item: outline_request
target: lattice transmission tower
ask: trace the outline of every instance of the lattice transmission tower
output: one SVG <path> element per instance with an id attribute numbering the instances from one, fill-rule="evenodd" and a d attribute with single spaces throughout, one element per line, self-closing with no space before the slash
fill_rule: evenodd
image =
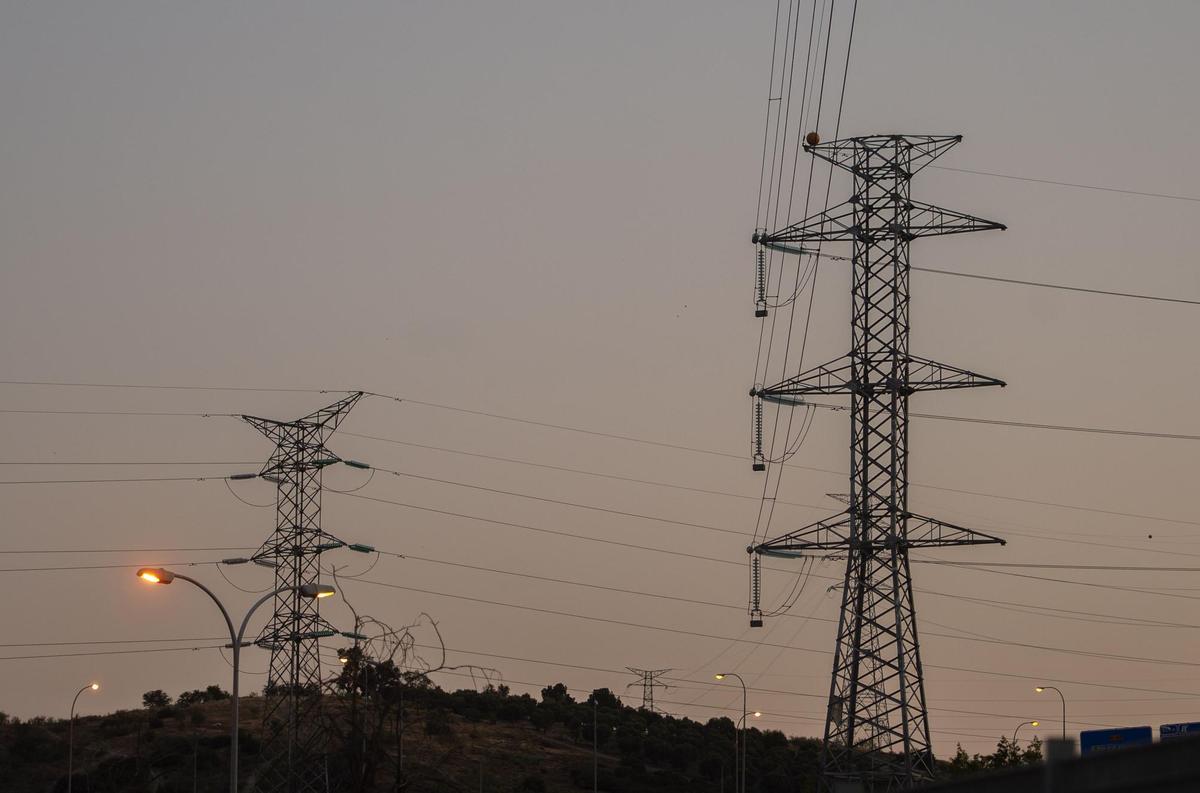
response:
<path id="1" fill-rule="evenodd" d="M 630 667 L 626 667 L 628 671 L 641 679 L 627 685 L 627 689 L 638 685 L 642 686 L 643 698 L 641 709 L 650 712 L 657 712 L 654 703 L 654 690 L 656 686 L 667 690 L 671 687 L 660 681 L 660 677 L 674 670 L 668 669 L 647 670 Z"/>
<path id="2" fill-rule="evenodd" d="M 776 231 L 758 230 L 753 237 L 757 247 L 795 254 L 812 253 L 804 244 L 844 241 L 853 243 L 852 306 L 852 349 L 847 356 L 802 372 L 777 384 L 752 390 L 758 416 L 763 400 L 784 405 L 802 404 L 808 395 L 850 395 L 850 490 L 844 513 L 751 546 L 751 621 L 762 625 L 760 556 L 836 555 L 846 566 L 821 762 L 823 786 L 828 792 L 903 790 L 931 777 L 934 771 L 909 561 L 909 549 L 1000 543 L 998 538 L 911 512 L 908 507 L 908 403 L 910 395 L 924 391 L 1005 385 L 1000 380 L 910 354 L 910 242 L 917 238 L 1006 228 L 1001 224 L 920 202 L 910 196 L 911 177 L 960 141 L 962 136 L 876 135 L 805 145 L 806 151 L 853 174 L 853 194 L 848 201 Z M 761 444 L 754 457 L 762 460 Z"/>
<path id="3" fill-rule="evenodd" d="M 321 718 L 321 668 L 317 640 L 337 633 L 319 614 L 319 601 L 291 592 L 276 595 L 273 615 L 255 642 L 271 652 L 264 706 L 264 737 L 255 789 L 266 792 L 304 793 L 326 790 L 326 730 Z M 326 441 L 363 394 L 358 392 L 301 418 L 287 422 L 244 415 L 243 419 L 276 444 L 275 450 L 257 476 L 277 484 L 275 531 L 252 557 L 255 562 L 275 568 L 275 588 L 319 583 L 321 553 L 347 545 L 321 529 L 322 471 L 330 465 L 346 462 L 325 447 Z"/>

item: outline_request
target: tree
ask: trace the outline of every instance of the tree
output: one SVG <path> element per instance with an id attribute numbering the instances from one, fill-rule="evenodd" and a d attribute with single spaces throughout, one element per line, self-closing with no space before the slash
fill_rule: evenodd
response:
<path id="1" fill-rule="evenodd" d="M 1026 765 L 1035 764 L 1041 762 L 1043 758 L 1042 745 L 1040 738 L 1034 737 L 1021 755 L 1021 762 Z"/>
<path id="2" fill-rule="evenodd" d="M 168 706 L 171 702 L 170 696 L 160 689 L 144 692 L 142 699 L 142 703 L 145 708 L 159 708 Z"/>
<path id="3" fill-rule="evenodd" d="M 542 703 L 571 704 L 575 702 L 565 685 L 561 683 L 559 683 L 541 689 Z"/>
<path id="4" fill-rule="evenodd" d="M 986 755 L 978 754 L 969 757 L 961 745 L 957 745 L 955 754 L 948 764 L 949 771 L 953 775 L 965 774 L 987 769 L 999 769 L 1034 764 L 1042 761 L 1042 751 L 1040 739 L 1034 738 L 1025 750 L 1021 750 L 1018 744 L 1003 735 L 997 743 L 995 752 Z"/>
<path id="5" fill-rule="evenodd" d="M 606 688 L 600 688 L 594 690 L 588 699 L 588 704 L 595 703 L 602 708 L 612 709 L 619 708 L 621 704 L 620 701 L 610 689 Z M 543 697 L 546 692 L 543 691 Z"/>

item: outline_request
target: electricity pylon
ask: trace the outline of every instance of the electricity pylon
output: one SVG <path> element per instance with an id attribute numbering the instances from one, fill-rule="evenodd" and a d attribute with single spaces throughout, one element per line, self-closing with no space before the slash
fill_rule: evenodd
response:
<path id="1" fill-rule="evenodd" d="M 301 597 L 295 588 L 320 581 L 320 553 L 346 545 L 320 529 L 323 468 L 344 461 L 325 447 L 325 443 L 363 393 L 357 392 L 295 421 L 284 422 L 251 416 L 241 416 L 277 446 L 257 477 L 277 484 L 276 530 L 252 557 L 255 562 L 275 568 L 275 588 L 293 588 L 274 597 L 274 613 L 255 643 L 271 651 L 264 705 L 264 737 L 256 789 L 267 792 L 302 793 L 326 790 L 325 733 L 321 720 L 321 670 L 317 640 L 337 634 L 319 615 L 318 599 Z"/>
<path id="2" fill-rule="evenodd" d="M 759 557 L 835 554 L 847 560 L 821 762 L 823 788 L 829 792 L 903 790 L 931 777 L 934 771 L 909 561 L 909 549 L 1000 543 L 998 538 L 908 511 L 908 399 L 915 392 L 1004 385 L 1002 381 L 912 355 L 909 351 L 909 243 L 917 238 L 1006 228 L 1000 224 L 911 199 L 910 178 L 961 140 L 961 136 L 876 135 L 805 145 L 806 151 L 853 174 L 853 194 L 848 201 L 775 232 L 756 231 L 754 244 L 786 253 L 810 254 L 804 243 L 853 242 L 852 309 L 852 350 L 846 357 L 810 369 L 775 385 L 751 391 L 759 411 L 763 400 L 786 405 L 802 404 L 809 395 L 849 394 L 851 419 L 850 493 L 846 512 L 750 547 L 752 578 L 751 620 L 761 625 Z"/>
<path id="3" fill-rule="evenodd" d="M 669 669 L 646 670 L 630 667 L 626 667 L 629 671 L 641 679 L 627 685 L 627 688 L 642 685 L 643 696 L 642 709 L 649 712 L 656 712 L 654 701 L 654 690 L 657 685 L 665 689 L 671 688 L 663 683 L 659 682 L 659 678 L 673 670 Z"/>

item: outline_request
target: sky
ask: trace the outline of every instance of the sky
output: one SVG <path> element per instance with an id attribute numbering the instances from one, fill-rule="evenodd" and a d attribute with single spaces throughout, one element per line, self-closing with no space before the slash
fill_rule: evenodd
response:
<path id="1" fill-rule="evenodd" d="M 11 601 L 0 613 L 0 711 L 65 717 L 74 691 L 95 678 L 103 689 L 80 699 L 83 714 L 139 706 L 142 691 L 228 685 L 230 669 L 216 650 L 143 651 L 219 643 L 222 621 L 199 591 L 137 582 L 138 565 L 166 562 L 205 581 L 239 614 L 271 580 L 267 569 L 211 565 L 234 551 L 136 551 L 151 548 L 257 548 L 274 526 L 269 484 L 220 479 L 261 466 L 272 447 L 231 413 L 295 419 L 356 388 L 402 398 L 364 398 L 329 445 L 337 454 L 410 475 L 368 474 L 344 467 L 327 473 L 323 528 L 404 558 L 330 554 L 355 609 L 396 625 L 430 614 L 457 663 L 493 667 L 518 692 L 561 681 L 584 692 L 604 685 L 640 703 L 625 667 L 672 668 L 660 707 L 700 719 L 740 713 L 740 690 L 709 683 L 714 672 L 742 673 L 763 727 L 816 736 L 823 725 L 841 566 L 817 563 L 789 614 L 753 632 L 746 625 L 746 535 L 753 531 L 763 479 L 748 464 L 750 399 L 759 329 L 752 303 L 754 228 L 775 3 L 560 1 L 498 3 L 7 3 L 0 7 L 0 234 L 5 287 L 0 302 L 0 403 L 2 412 L 0 578 Z M 1193 442 L 913 419 L 910 508 L 1002 536 L 1009 544 L 912 555 L 934 748 L 984 751 L 1028 718 L 1058 731 L 1060 703 L 1032 690 L 1045 681 L 1066 692 L 1069 729 L 1200 720 L 1194 669 L 1196 572 L 945 567 L 924 561 L 1200 567 Z M 1181 2 L 863 2 L 857 9 L 841 124 L 842 135 L 902 132 L 964 135 L 939 166 L 1154 193 L 1197 197 L 1195 74 L 1200 6 Z M 991 419 L 1195 434 L 1194 306 L 1043 290 L 914 272 L 912 352 L 1005 379 L 1009 387 L 914 396 L 912 410 Z M 1194 256 L 1198 203 L 928 169 L 913 180 L 914 197 L 1007 223 L 1008 231 L 914 242 L 914 265 L 1126 292 L 1200 299 Z M 773 533 L 837 513 L 848 463 L 846 415 L 821 411 L 783 478 Z M 828 361 L 849 349 L 848 268 L 827 260 L 815 285 L 806 361 Z M 836 2 L 823 137 L 829 140 L 851 4 Z M 774 605 L 791 590 L 799 565 L 772 560 L 764 596 Z M 18 385 L 10 381 L 286 389 L 257 391 Z M 262 687 L 265 652 L 247 650 L 243 690 Z M 188 481 L 22 484 L 33 480 L 174 478 Z M 353 627 L 349 609 L 336 599 L 322 610 L 338 627 Z M 548 423 L 666 444 L 662 446 L 543 426 Z M 830 202 L 843 201 L 850 182 L 834 176 Z M 611 511 L 519 498 L 498 489 Z"/>

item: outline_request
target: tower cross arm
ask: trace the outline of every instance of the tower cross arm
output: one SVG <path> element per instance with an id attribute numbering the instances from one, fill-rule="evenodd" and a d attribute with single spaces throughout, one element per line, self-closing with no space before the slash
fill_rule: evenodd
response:
<path id="1" fill-rule="evenodd" d="M 755 389 L 751 394 L 766 401 L 785 405 L 803 404 L 803 396 L 810 395 L 868 394 L 895 392 L 907 395 L 918 392 L 1005 385 L 1004 381 L 950 365 L 911 355 L 897 355 L 887 349 L 859 355 L 850 354 L 807 370 L 774 385 Z"/>
<path id="2" fill-rule="evenodd" d="M 794 404 L 800 402 L 798 397 L 811 394 L 824 394 L 828 395 L 852 393 L 853 363 L 850 356 L 844 356 L 805 371 L 772 386 L 756 389 L 753 394 L 767 401 L 785 404 Z"/>
<path id="3" fill-rule="evenodd" d="M 992 230 L 1007 230 L 1004 224 L 922 202 L 909 199 L 910 208 L 907 222 L 902 231 L 907 238 L 911 239 L 924 237 Z"/>
<path id="4" fill-rule="evenodd" d="M 804 145 L 805 151 L 834 165 L 863 176 L 863 154 L 869 153 L 872 165 L 867 167 L 877 173 L 889 172 L 896 173 L 904 161 L 902 178 L 910 178 L 963 140 L 961 135 L 882 134 L 829 141 L 815 145 Z"/>
<path id="5" fill-rule="evenodd" d="M 1006 541 L 998 537 L 925 516 L 909 513 L 907 522 L 906 545 L 910 548 L 926 548 L 994 544 L 1006 545 Z"/>
<path id="6" fill-rule="evenodd" d="M 993 386 L 1005 387 L 1006 383 L 1002 380 L 950 365 L 914 356 L 908 356 L 908 375 L 905 382 L 913 392 Z"/>
<path id="7" fill-rule="evenodd" d="M 851 545 L 851 517 L 847 514 L 841 514 L 818 522 L 776 538 L 751 547 L 750 551 L 766 556 L 789 557 L 800 556 L 809 551 L 821 551 L 846 550 Z"/>
<path id="8" fill-rule="evenodd" d="M 767 233 L 756 232 L 752 238 L 752 242 L 785 253 L 797 253 L 796 248 L 781 244 L 811 241 L 825 242 L 842 241 L 853 241 L 859 237 L 855 222 L 855 205 L 848 201 L 776 231 Z"/>

